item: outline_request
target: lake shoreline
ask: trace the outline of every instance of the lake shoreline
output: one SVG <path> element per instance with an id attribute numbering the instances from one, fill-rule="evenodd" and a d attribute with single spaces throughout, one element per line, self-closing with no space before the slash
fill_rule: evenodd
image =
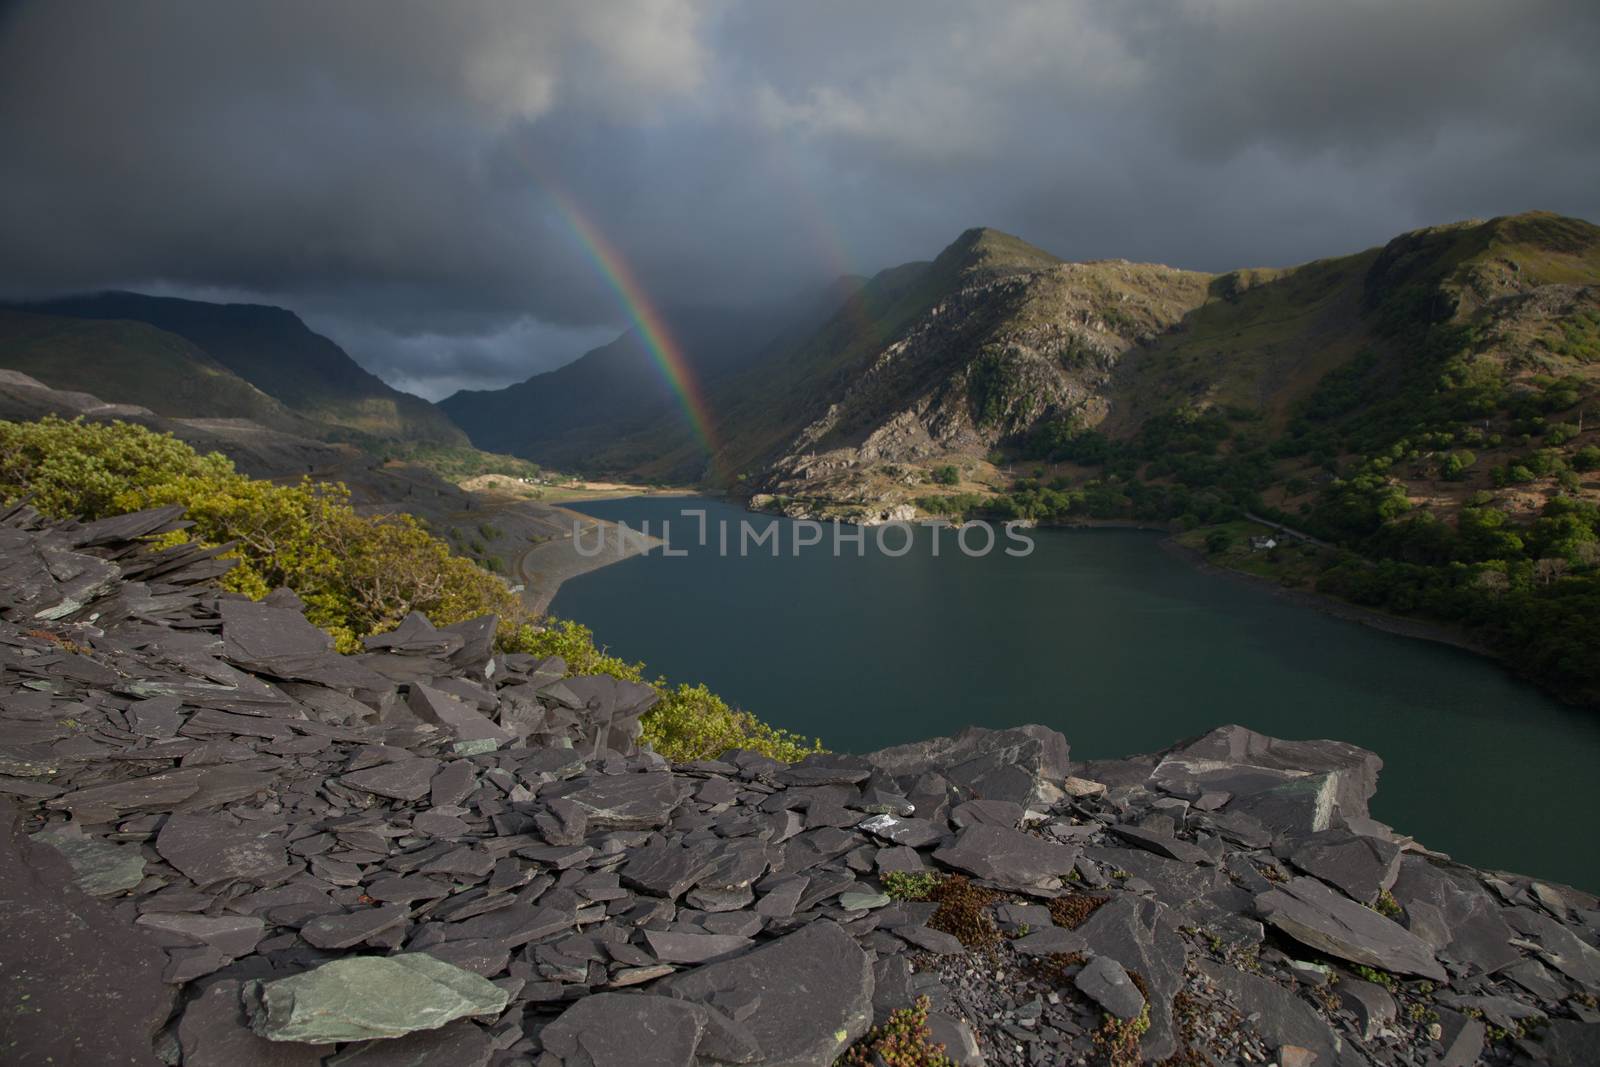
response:
<path id="1" fill-rule="evenodd" d="M 1485 645 L 1474 641 L 1459 629 L 1444 624 L 1392 615 L 1351 603 L 1329 595 L 1301 589 L 1286 588 L 1269 578 L 1212 563 L 1202 551 L 1183 544 L 1169 534 L 1159 542 L 1163 549 L 1187 562 L 1202 572 L 1240 581 L 1266 589 L 1280 599 L 1342 620 L 1354 622 L 1384 632 L 1459 648 L 1505 666 L 1504 658 Z"/>
<path id="2" fill-rule="evenodd" d="M 1269 590 L 1277 598 L 1320 613 L 1391 634 L 1455 647 L 1505 666 L 1504 658 L 1483 644 L 1474 641 L 1462 631 L 1445 624 L 1396 616 L 1313 591 L 1285 588 L 1268 578 L 1212 563 L 1203 552 L 1180 543 L 1168 524 L 1130 520 L 1083 518 L 1034 526 L 1040 530 L 1129 530 L 1163 534 L 1159 544 L 1166 551 L 1182 559 L 1201 572 L 1238 580 Z M 585 560 L 583 565 L 540 585 L 537 612 L 544 613 L 564 582 L 640 554 L 636 551 L 600 559 Z M 592 500 L 618 500 L 636 497 L 674 497 L 693 498 L 706 495 L 687 490 L 664 490 L 631 494 L 595 495 Z M 748 511 L 748 501 L 733 497 L 709 497 L 745 506 Z M 583 503 L 583 498 L 562 503 Z M 564 512 L 571 509 L 552 504 Z"/>

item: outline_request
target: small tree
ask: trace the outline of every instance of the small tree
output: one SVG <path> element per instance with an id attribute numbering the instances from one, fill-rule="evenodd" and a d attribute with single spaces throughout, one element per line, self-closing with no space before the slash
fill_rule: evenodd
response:
<path id="1" fill-rule="evenodd" d="M 1217 529 L 1210 532 L 1206 538 L 1206 549 L 1209 554 L 1214 555 L 1229 551 L 1234 545 L 1236 540 L 1232 531 L 1225 529 Z"/>

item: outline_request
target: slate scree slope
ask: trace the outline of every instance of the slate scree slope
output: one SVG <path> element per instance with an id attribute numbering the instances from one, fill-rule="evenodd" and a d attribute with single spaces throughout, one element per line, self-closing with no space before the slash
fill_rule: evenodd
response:
<path id="1" fill-rule="evenodd" d="M 0 1060 L 7 1064 L 356 1065 L 829 1065 L 894 1011 L 926 999 L 932 1035 L 960 1065 L 1154 1061 L 1343 1064 L 1595 1063 L 1600 1041 L 1600 908 L 1587 893 L 1452 863 L 1367 816 L 1380 765 L 1374 754 L 1337 741 L 1283 742 L 1228 725 L 1153 756 L 1075 764 L 1064 737 L 1043 727 L 979 730 L 866 755 L 819 755 L 789 766 L 745 752 L 674 766 L 636 743 L 653 690 L 605 677 L 571 677 L 561 660 L 495 653 L 492 617 L 439 630 L 415 616 L 353 657 L 337 655 L 286 590 L 255 604 L 211 586 L 228 562 L 193 546 L 156 551 L 144 538 L 182 522 L 170 508 L 81 525 L 48 523 L 24 506 L 0 516 Z M 930 900 L 891 899 L 892 871 L 947 875 Z"/>

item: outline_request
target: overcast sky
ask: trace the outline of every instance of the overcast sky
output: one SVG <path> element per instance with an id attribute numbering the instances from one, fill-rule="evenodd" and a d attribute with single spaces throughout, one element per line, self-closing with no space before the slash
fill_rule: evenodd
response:
<path id="1" fill-rule="evenodd" d="M 669 0 L 441 2 L 273 0 L 41 0 L 0 6 L 0 288 L 10 294 L 114 287 L 276 303 L 295 309 L 388 381 L 428 396 L 511 382 L 567 361 L 627 326 L 623 307 L 556 207 L 563 196 L 618 248 L 658 304 L 727 307 L 795 295 L 843 272 L 864 273 L 934 254 L 969 225 L 999 226 L 1066 258 L 1123 257 L 1205 269 L 1285 264 L 1366 247 L 1414 226 L 1543 207 L 1600 221 L 1600 5 L 1591 0 L 1116 0 L 709 3 Z"/>

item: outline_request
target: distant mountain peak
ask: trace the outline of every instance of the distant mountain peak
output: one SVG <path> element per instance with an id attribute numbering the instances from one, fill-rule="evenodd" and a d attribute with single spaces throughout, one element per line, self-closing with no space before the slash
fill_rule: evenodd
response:
<path id="1" fill-rule="evenodd" d="M 1026 273 L 1059 265 L 1063 260 L 1013 235 L 989 227 L 975 227 L 965 231 L 939 254 L 933 265 L 934 273 L 967 276 L 986 280 L 1013 274 Z"/>

